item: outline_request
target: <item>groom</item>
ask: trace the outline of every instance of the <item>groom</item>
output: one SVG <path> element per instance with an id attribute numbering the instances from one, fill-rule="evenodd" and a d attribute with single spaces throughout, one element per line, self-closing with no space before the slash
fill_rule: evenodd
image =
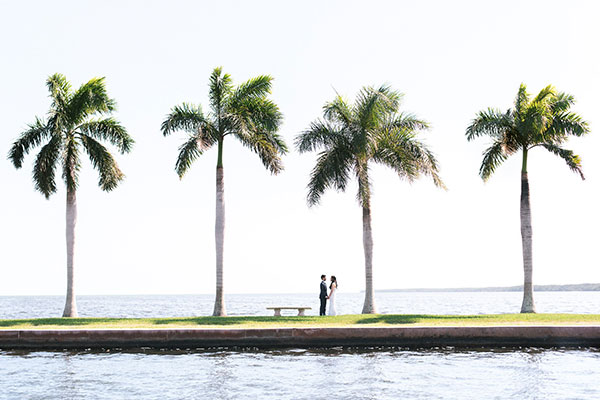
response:
<path id="1" fill-rule="evenodd" d="M 320 316 L 322 316 L 326 315 L 326 308 L 327 292 L 326 275 L 321 275 L 320 292 L 319 299 L 320 297 Z"/>

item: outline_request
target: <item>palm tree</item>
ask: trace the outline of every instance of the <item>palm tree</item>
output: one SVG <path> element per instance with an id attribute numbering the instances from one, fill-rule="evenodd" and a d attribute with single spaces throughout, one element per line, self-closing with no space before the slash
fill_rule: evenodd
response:
<path id="1" fill-rule="evenodd" d="M 55 178 L 56 169 L 59 164 L 62 168 L 62 178 L 66 187 L 67 294 L 63 317 L 77 317 L 75 293 L 74 270 L 75 227 L 77 216 L 76 194 L 81 163 L 81 149 L 86 152 L 93 166 L 99 172 L 99 186 L 103 191 L 112 191 L 124 177 L 111 153 L 98 141 L 107 141 L 116 147 L 122 154 L 130 151 L 134 142 L 125 129 L 118 121 L 106 115 L 115 110 L 115 102 L 107 96 L 104 78 L 93 78 L 73 92 L 70 84 L 62 74 L 54 74 L 46 80 L 52 102 L 47 118 L 36 118 L 35 122 L 28 127 L 14 143 L 9 153 L 9 158 L 17 169 L 22 167 L 24 158 L 32 149 L 45 143 L 36 157 L 33 169 L 33 179 L 35 188 L 48 198 L 57 190 Z"/>
<path id="2" fill-rule="evenodd" d="M 282 121 L 282 116 L 277 105 L 266 97 L 271 93 L 272 77 L 263 75 L 253 78 L 234 88 L 230 75 L 222 73 L 222 67 L 214 68 L 210 77 L 209 88 L 209 98 L 210 112 L 205 116 L 200 106 L 185 103 L 175 106 L 162 124 L 162 132 L 165 137 L 178 130 L 183 130 L 189 134 L 187 139 L 180 147 L 175 169 L 181 179 L 194 161 L 213 145 L 217 145 L 215 241 L 216 245 L 216 296 L 213 316 L 226 316 L 226 311 L 224 299 L 223 266 L 225 215 L 223 162 L 224 139 L 230 135 L 257 154 L 266 168 L 274 175 L 283 170 L 281 156 L 288 152 L 286 145 L 277 132 Z"/>
<path id="3" fill-rule="evenodd" d="M 320 151 L 308 185 L 308 206 L 317 205 L 324 191 L 329 188 L 344 191 L 351 176 L 355 176 L 358 182 L 358 190 L 357 199 L 362 208 L 363 234 L 366 285 L 365 300 L 362 313 L 376 313 L 373 288 L 373 269 L 372 265 L 373 245 L 371 225 L 371 182 L 369 176 L 369 163 L 373 162 L 390 167 L 402 178 L 411 182 L 422 175 L 430 175 L 437 186 L 445 187 L 438 174 L 438 164 L 433 154 L 416 136 L 418 131 L 428 128 L 427 123 L 409 114 L 398 112 L 402 95 L 385 85 L 378 88 L 364 87 L 359 93 L 354 104 L 350 104 L 338 95 L 323 107 L 323 118 L 312 123 L 309 128 L 297 137 L 295 143 L 299 152 Z"/>
<path id="4" fill-rule="evenodd" d="M 488 110 L 479 112 L 466 131 L 468 142 L 484 135 L 491 137 L 492 145 L 484 151 L 479 174 L 484 181 L 488 180 L 497 167 L 511 155 L 522 151 L 520 215 L 523 257 L 524 279 L 524 289 L 521 313 L 535 313 L 533 294 L 532 271 L 532 232 L 530 198 L 527 164 L 529 151 L 539 146 L 563 159 L 571 170 L 579 174 L 584 180 L 580 158 L 571 151 L 561 147 L 570 135 L 581 136 L 589 132 L 588 124 L 578 115 L 569 110 L 574 103 L 573 96 L 560 92 L 550 85 L 541 90 L 533 100 L 523 84 L 521 84 L 513 108 L 503 113 L 496 109 L 489 108 Z"/>

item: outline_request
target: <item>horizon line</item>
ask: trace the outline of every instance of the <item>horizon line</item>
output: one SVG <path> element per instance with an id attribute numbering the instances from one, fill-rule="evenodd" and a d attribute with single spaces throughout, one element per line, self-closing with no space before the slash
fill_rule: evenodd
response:
<path id="1" fill-rule="evenodd" d="M 425 288 L 421 287 L 415 288 L 397 288 L 375 289 L 374 292 L 409 292 L 414 291 L 425 292 L 429 291 L 436 292 L 444 292 L 476 290 L 480 291 L 517 288 L 522 287 L 522 285 L 513 285 L 511 286 L 484 286 L 462 287 L 453 287 L 455 288 L 441 287 L 437 288 L 433 287 Z M 207 293 L 116 293 L 108 294 L 104 293 L 82 294 L 76 295 L 77 297 L 82 296 L 198 296 L 215 295 L 214 291 Z M 225 296 L 230 295 L 304 295 L 311 294 L 314 292 L 299 292 L 289 293 L 266 292 L 234 292 L 230 293 L 225 293 Z M 35 296 L 58 297 L 64 297 L 66 294 L 49 294 L 0 294 L 0 297 L 31 297 Z M 548 287 L 596 285 L 600 285 L 600 283 L 569 283 L 567 284 L 537 284 L 533 287 Z M 348 294 L 359 294 L 364 293 L 364 289 L 357 291 L 344 292 Z"/>

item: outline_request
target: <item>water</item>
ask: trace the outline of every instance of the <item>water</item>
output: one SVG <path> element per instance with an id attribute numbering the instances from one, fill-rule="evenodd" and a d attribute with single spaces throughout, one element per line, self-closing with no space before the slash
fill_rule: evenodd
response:
<path id="1" fill-rule="evenodd" d="M 522 296 L 520 292 L 507 292 L 435 293 L 376 293 L 376 301 L 380 313 L 422 314 L 462 314 L 514 313 L 520 311 Z M 83 317 L 172 317 L 210 315 L 212 313 L 214 297 L 210 295 L 155 295 L 153 296 L 78 296 L 79 315 Z M 313 310 L 307 311 L 307 315 L 318 315 L 319 302 L 317 293 L 313 294 L 267 294 L 245 295 L 237 294 L 225 295 L 228 315 L 272 315 L 271 311 L 265 309 L 269 306 L 311 306 Z M 18 319 L 44 317 L 61 317 L 64 305 L 64 296 L 0 296 L 0 319 Z M 535 296 L 537 311 L 544 313 L 600 313 L 600 292 L 537 292 Z M 340 291 L 336 301 L 339 314 L 357 314 L 361 312 L 364 298 L 363 293 L 347 293 Z M 294 315 L 295 311 L 288 311 L 287 315 Z"/>
<path id="2" fill-rule="evenodd" d="M 92 353 L 40 352 L 34 353 L 0 352 L 0 399 L 266 399 L 531 399 L 600 399 L 600 350 L 561 349 L 545 350 L 536 349 L 492 351 L 423 350 L 419 351 L 385 350 L 354 350 L 330 349 L 326 350 L 182 352 L 149 352 Z"/>

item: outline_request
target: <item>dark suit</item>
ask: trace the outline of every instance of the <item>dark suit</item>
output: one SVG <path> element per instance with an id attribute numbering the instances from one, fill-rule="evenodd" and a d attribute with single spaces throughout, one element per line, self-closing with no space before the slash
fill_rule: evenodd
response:
<path id="1" fill-rule="evenodd" d="M 321 281 L 320 288 L 320 297 L 319 295 L 320 301 L 320 316 L 322 316 L 326 315 L 326 304 L 327 298 L 326 300 L 327 294 L 327 285 L 325 281 Z"/>

